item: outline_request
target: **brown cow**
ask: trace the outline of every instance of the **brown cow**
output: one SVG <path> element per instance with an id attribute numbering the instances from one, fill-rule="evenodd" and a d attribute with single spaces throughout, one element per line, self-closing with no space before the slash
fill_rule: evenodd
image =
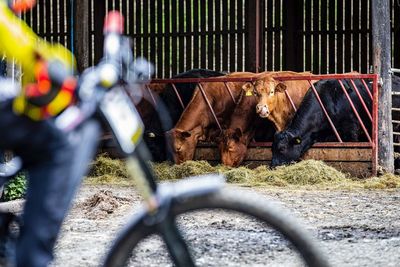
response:
<path id="1" fill-rule="evenodd" d="M 260 141 L 264 142 L 273 140 L 273 135 L 275 132 L 274 126 L 271 122 L 267 123 L 256 114 L 256 106 L 258 103 L 258 98 L 252 91 L 248 91 L 248 84 L 246 84 L 241 97 L 230 119 L 230 124 L 228 129 L 224 130 L 220 138 L 219 147 L 222 163 L 226 165 L 235 167 L 241 164 L 245 157 L 247 152 L 247 147 L 251 140 L 255 137 L 256 141 Z M 293 72 L 283 71 L 285 72 L 264 72 L 257 75 L 260 77 L 271 74 L 275 77 L 280 76 L 289 76 L 293 75 Z M 257 80 L 256 84 L 261 82 Z"/>
<path id="2" fill-rule="evenodd" d="M 185 161 L 193 159 L 196 146 L 198 141 L 203 141 L 210 137 L 211 133 L 218 129 L 214 118 L 207 105 L 199 88 L 196 88 L 194 95 L 177 123 L 173 129 L 167 133 L 170 139 L 175 162 L 179 164 Z M 235 105 L 224 83 L 220 82 L 212 82 L 210 83 L 203 83 L 203 87 L 209 101 L 219 121 L 227 123 Z M 228 85 L 231 90 L 233 97 L 236 101 L 240 95 L 245 82 L 227 82 Z M 237 78 L 242 77 L 254 77 L 256 74 L 248 72 L 239 72 L 226 75 L 225 78 L 233 77 Z"/>
<path id="3" fill-rule="evenodd" d="M 258 103 L 256 107 L 256 110 L 260 117 L 269 119 L 274 125 L 277 131 L 281 131 L 284 130 L 287 124 L 294 115 L 295 112 L 290 102 L 285 93 L 285 89 L 290 96 L 296 108 L 297 109 L 310 86 L 309 82 L 305 80 L 289 81 L 279 81 L 273 78 L 275 77 L 284 76 L 303 76 L 312 75 L 308 72 L 297 73 L 295 72 L 281 72 L 277 73 L 271 73 L 261 74 L 258 79 L 254 84 L 248 83 L 243 86 L 243 89 L 247 91 L 247 95 L 254 93 L 258 98 Z M 310 82 L 314 83 L 317 81 L 312 81 Z"/>

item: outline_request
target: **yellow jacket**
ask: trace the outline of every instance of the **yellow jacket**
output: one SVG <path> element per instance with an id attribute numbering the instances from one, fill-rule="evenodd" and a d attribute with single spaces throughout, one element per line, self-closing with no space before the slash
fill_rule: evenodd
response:
<path id="1" fill-rule="evenodd" d="M 69 50 L 59 44 L 50 44 L 36 35 L 25 22 L 21 20 L 8 8 L 7 1 L 0 0 L 0 55 L 3 54 L 9 59 L 15 59 L 22 68 L 22 87 L 21 94 L 14 100 L 14 110 L 20 114 L 25 114 L 35 120 L 43 119 L 42 107 L 36 106 L 28 102 L 25 96 L 25 89 L 26 85 L 35 82 L 35 68 L 39 61 L 57 60 L 65 64 L 68 68 L 75 69 L 75 59 Z M 51 115 L 55 115 L 66 107 L 72 101 L 69 95 L 58 94 L 49 106 Z"/>

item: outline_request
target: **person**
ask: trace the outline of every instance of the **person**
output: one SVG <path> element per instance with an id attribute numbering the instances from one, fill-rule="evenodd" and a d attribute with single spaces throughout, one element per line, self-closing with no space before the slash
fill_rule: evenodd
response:
<path id="1" fill-rule="evenodd" d="M 8 58 L 14 58 L 22 70 L 22 87 L 17 96 L 11 98 L 3 97 L 0 101 L 0 150 L 10 150 L 22 159 L 28 178 L 28 185 L 22 218 L 22 223 L 16 246 L 16 266 L 24 266 L 37 267 L 47 266 L 53 258 L 53 250 L 63 221 L 70 206 L 75 192 L 81 180 L 87 169 L 89 159 L 94 155 L 98 139 L 99 127 L 97 123 L 90 121 L 84 124 L 74 132 L 67 134 L 56 127 L 53 118 L 75 101 L 76 81 L 73 74 L 75 64 L 71 53 L 65 48 L 58 44 L 50 44 L 41 39 L 22 21 L 14 14 L 32 7 L 35 3 L 31 0 L 15 0 L 11 1 L 14 5 L 10 7 L 10 1 L 0 0 L 0 52 Z M 50 75 L 48 69 L 53 64 L 63 68 L 63 72 L 68 74 L 62 83 L 56 83 Z"/>

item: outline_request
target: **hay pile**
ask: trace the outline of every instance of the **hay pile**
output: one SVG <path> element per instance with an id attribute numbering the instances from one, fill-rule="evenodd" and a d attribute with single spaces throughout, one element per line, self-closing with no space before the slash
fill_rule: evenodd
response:
<path id="1" fill-rule="evenodd" d="M 160 180 L 175 180 L 190 176 L 212 173 L 219 173 L 225 175 L 227 182 L 253 186 L 255 185 L 289 187 L 308 187 L 348 189 L 358 188 L 377 189 L 400 188 L 400 176 L 396 176 L 391 174 L 387 174 L 380 177 L 375 177 L 367 179 L 361 179 L 353 178 L 327 165 L 323 161 L 310 160 L 306 160 L 292 165 L 279 167 L 275 169 L 271 169 L 267 166 L 262 166 L 252 169 L 246 167 L 232 168 L 221 165 L 211 166 L 207 161 L 189 161 L 180 165 L 176 165 L 169 163 L 151 163 L 155 173 Z M 134 185 L 133 180 L 129 178 L 123 162 L 119 160 L 113 160 L 102 154 L 94 163 L 88 179 L 88 183 L 105 184 Z"/>

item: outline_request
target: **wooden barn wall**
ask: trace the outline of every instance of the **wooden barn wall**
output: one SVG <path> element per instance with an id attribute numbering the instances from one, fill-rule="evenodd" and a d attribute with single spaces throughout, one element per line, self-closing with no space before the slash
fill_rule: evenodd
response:
<path id="1" fill-rule="evenodd" d="M 258 70 L 306 70 L 315 73 L 340 73 L 356 70 L 367 74 L 372 63 L 371 12 L 371 0 L 182 0 L 89 0 L 89 21 L 72 21 L 71 16 L 73 0 L 39 0 L 37 7 L 22 16 L 40 36 L 51 42 L 59 42 L 73 50 L 73 29 L 84 23 L 89 23 L 89 65 L 95 64 L 102 55 L 102 32 L 103 18 L 107 10 L 120 9 L 125 15 L 126 33 L 132 37 L 135 56 L 144 56 L 156 64 L 156 77 L 165 78 L 192 68 L 206 68 L 225 71 L 242 71 L 256 68 L 249 67 L 250 57 L 258 55 Z M 400 68 L 400 0 L 390 0 L 391 7 L 393 67 Z M 259 32 L 260 42 L 259 46 L 253 44 L 255 30 Z M 253 4 L 258 1 L 258 15 Z M 253 23 L 256 17 L 260 18 L 258 23 Z M 258 24 L 258 29 L 250 28 Z"/>
<path id="2" fill-rule="evenodd" d="M 55 42 L 60 43 L 71 50 L 74 48 L 73 43 L 73 19 L 71 19 L 72 10 L 71 7 L 71 0 L 37 0 L 37 5 L 31 10 L 21 15 L 21 17 L 36 33 L 47 41 L 52 43 Z"/>
<path id="3" fill-rule="evenodd" d="M 310 71 L 321 74 L 332 73 L 342 73 L 352 71 L 358 71 L 367 74 L 372 63 L 372 36 L 371 1 L 367 0 L 266 0 L 264 28 L 265 57 L 264 65 L 267 70 L 285 70 Z M 398 68 L 400 64 L 400 0 L 390 0 L 391 9 L 392 37 L 392 66 Z"/>

